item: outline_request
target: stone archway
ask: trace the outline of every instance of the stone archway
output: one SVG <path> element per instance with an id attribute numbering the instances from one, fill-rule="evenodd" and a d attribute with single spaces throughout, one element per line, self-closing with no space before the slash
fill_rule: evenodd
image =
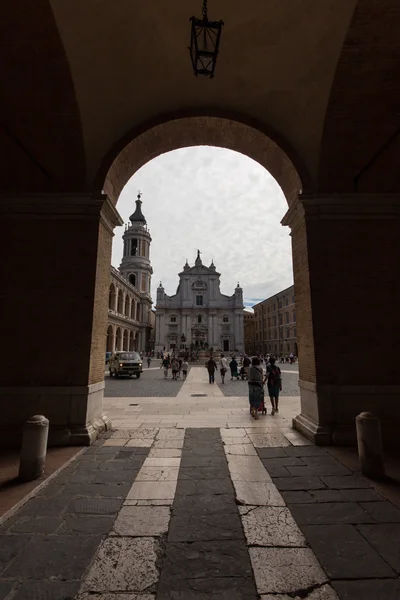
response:
<path id="1" fill-rule="evenodd" d="M 122 350 L 122 335 L 120 327 L 117 327 L 116 334 L 116 335 L 115 349 L 118 351 Z"/>
<path id="2" fill-rule="evenodd" d="M 105 156 L 95 181 L 95 192 L 104 191 L 115 204 L 123 188 L 128 181 L 139 168 L 154 158 L 166 152 L 180 148 L 206 145 L 227 148 L 249 156 L 267 169 L 282 188 L 289 205 L 293 204 L 301 191 L 311 189 L 311 179 L 305 166 L 291 146 L 273 130 L 242 115 L 228 115 L 222 116 L 212 112 L 201 114 L 195 112 L 165 115 L 130 132 L 115 144 Z"/>
<path id="3" fill-rule="evenodd" d="M 109 301 L 108 308 L 115 311 L 116 307 L 116 289 L 114 284 L 112 283 L 110 284 L 109 295 Z"/>
<path id="4" fill-rule="evenodd" d="M 129 344 L 128 336 L 128 332 L 125 328 L 123 335 L 123 345 L 122 349 L 125 351 L 128 351 L 128 342 Z"/>
<path id="5" fill-rule="evenodd" d="M 132 330 L 131 330 L 129 334 L 129 351 L 133 351 L 135 350 L 134 343 L 134 334 Z"/>

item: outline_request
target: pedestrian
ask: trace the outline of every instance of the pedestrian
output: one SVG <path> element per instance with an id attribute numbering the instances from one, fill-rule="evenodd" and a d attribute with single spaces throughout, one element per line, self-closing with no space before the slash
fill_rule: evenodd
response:
<path id="1" fill-rule="evenodd" d="M 172 380 L 177 380 L 177 376 L 179 369 L 179 364 L 176 358 L 174 356 L 171 363 L 172 376 Z"/>
<path id="2" fill-rule="evenodd" d="M 234 356 L 233 355 L 232 359 L 229 364 L 230 369 L 231 373 L 231 379 L 232 381 L 235 376 L 237 380 L 239 379 L 239 375 L 237 370 L 238 368 L 238 364 Z"/>
<path id="3" fill-rule="evenodd" d="M 218 368 L 216 363 L 213 358 L 214 357 L 210 357 L 210 358 L 206 363 L 205 365 L 208 371 L 209 378 L 209 382 L 210 384 L 215 382 L 214 376 L 215 372 Z"/>
<path id="4" fill-rule="evenodd" d="M 250 365 L 251 365 L 251 361 L 249 357 L 245 354 L 243 358 L 243 365 L 244 371 L 246 378 L 247 378 Z M 242 379 L 244 379 L 243 376 Z"/>
<path id="5" fill-rule="evenodd" d="M 150 354 L 147 358 L 147 363 L 149 369 L 150 367 L 151 361 L 151 357 Z"/>
<path id="6" fill-rule="evenodd" d="M 223 356 L 225 355 L 221 354 L 220 359 L 220 371 L 222 383 L 224 385 L 225 375 L 228 369 L 228 364 L 227 359 Z"/>
<path id="7" fill-rule="evenodd" d="M 279 394 L 282 389 L 281 371 L 279 367 L 275 363 L 275 358 L 271 356 L 269 363 L 267 367 L 264 383 L 267 382 L 268 391 L 272 407 L 271 415 L 279 412 L 278 404 L 279 400 Z"/>
<path id="8" fill-rule="evenodd" d="M 186 358 L 185 359 L 182 363 L 182 368 L 183 380 L 186 380 L 188 369 L 189 366 L 187 361 Z"/>
<path id="9" fill-rule="evenodd" d="M 168 357 L 164 357 L 166 358 L 163 358 L 161 365 L 163 367 L 164 371 L 164 379 L 167 379 L 168 377 L 168 370 L 170 367 L 171 366 L 170 361 Z"/>
<path id="10" fill-rule="evenodd" d="M 165 357 L 162 362 L 162 366 L 164 369 L 164 378 L 168 378 L 168 371 L 170 367 L 170 361 L 168 357 Z"/>
<path id="11" fill-rule="evenodd" d="M 258 357 L 253 357 L 249 368 L 248 377 L 249 394 L 250 414 L 256 419 L 258 419 L 258 411 L 264 400 L 263 375 L 263 371 L 260 365 L 260 361 Z"/>

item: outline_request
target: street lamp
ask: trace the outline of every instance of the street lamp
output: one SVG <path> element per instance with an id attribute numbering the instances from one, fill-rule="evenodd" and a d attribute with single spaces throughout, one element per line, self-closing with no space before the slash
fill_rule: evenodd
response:
<path id="1" fill-rule="evenodd" d="M 214 77 L 215 66 L 219 50 L 219 46 L 223 23 L 223 21 L 209 21 L 207 15 L 207 0 L 203 0 L 202 18 L 191 17 L 191 36 L 189 49 L 194 73 L 196 76 L 201 75 L 209 76 L 210 78 Z"/>

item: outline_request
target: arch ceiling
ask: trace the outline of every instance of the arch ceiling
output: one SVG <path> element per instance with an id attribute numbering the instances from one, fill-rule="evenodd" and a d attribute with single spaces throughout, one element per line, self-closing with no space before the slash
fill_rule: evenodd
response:
<path id="1" fill-rule="evenodd" d="M 273 131 L 272 140 L 286 152 L 288 161 L 294 164 L 305 186 L 312 189 L 353 191 L 355 175 L 399 128 L 399 39 L 400 9 L 397 0 L 289 0 L 247 0 L 245 5 L 237 0 L 212 0 L 209 4 L 209 17 L 225 20 L 215 79 L 194 78 L 188 57 L 189 16 L 200 14 L 201 0 L 150 1 L 134 0 L 30 0 L 15 0 L 2 7 L 3 96 L 1 102 L 4 125 L 0 135 L 4 158 L 1 183 L 3 189 L 38 191 L 90 191 L 106 157 L 112 157 L 112 151 L 132 131 L 146 136 L 146 124 L 152 124 L 148 136 L 158 138 L 162 147 L 171 149 L 167 139 L 175 125 L 164 126 L 162 115 L 174 115 L 175 122 L 192 116 L 235 120 L 230 115 L 239 115 L 237 130 L 245 123 L 263 135 Z M 400 187 L 396 174 L 383 178 L 380 157 L 362 180 L 362 188 Z M 384 152 L 386 164 L 393 164 L 397 141 L 396 137 Z M 110 176 L 108 184 L 118 194 L 118 180 Z M 257 160 L 255 146 L 247 153 Z M 175 139 L 176 148 L 189 144 Z M 149 158 L 157 151 L 150 147 Z"/>

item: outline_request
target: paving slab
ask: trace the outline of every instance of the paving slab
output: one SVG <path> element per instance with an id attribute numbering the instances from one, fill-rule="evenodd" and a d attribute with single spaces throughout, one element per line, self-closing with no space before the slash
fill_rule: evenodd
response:
<path id="1" fill-rule="evenodd" d="M 97 556 L 82 587 L 82 591 L 99 592 L 133 592 L 152 591 L 151 586 L 155 586 L 158 580 L 159 572 L 157 565 L 161 551 L 160 541 L 155 538 L 148 538 L 144 537 L 134 538 L 110 537 L 103 541 L 99 549 Z"/>
<path id="2" fill-rule="evenodd" d="M 163 499 L 173 499 L 175 495 L 176 485 L 176 481 L 149 482 L 147 481 L 138 481 L 133 484 L 128 494 L 127 499 L 140 499 L 144 500 Z"/>
<path id="3" fill-rule="evenodd" d="M 99 535 L 106 534 L 110 531 L 114 521 L 114 516 L 93 516 L 89 515 L 79 516 L 66 515 L 64 519 L 63 524 L 59 531 L 66 534 L 83 533 L 87 535 Z"/>
<path id="4" fill-rule="evenodd" d="M 330 454 L 326 448 L 319 446 L 312 445 L 308 446 L 291 446 L 285 449 L 288 456 L 304 457 L 309 456 L 322 456 Z"/>
<path id="5" fill-rule="evenodd" d="M 302 458 L 298 457 L 287 457 L 289 456 L 281 457 L 276 457 L 264 458 L 260 456 L 262 462 L 265 468 L 276 467 L 300 466 L 306 466 Z M 257 453 L 260 455 L 260 452 Z"/>
<path id="6" fill-rule="evenodd" d="M 166 457 L 162 458 L 156 457 L 147 457 L 143 465 L 145 467 L 179 467 L 181 459 L 177 457 Z"/>
<path id="7" fill-rule="evenodd" d="M 9 535 L 0 535 L 0 576 L 3 572 L 22 551 L 23 549 L 31 539 L 30 536 L 26 535 L 11 536 Z"/>
<path id="8" fill-rule="evenodd" d="M 248 433 L 249 437 L 253 444 L 257 448 L 280 447 L 290 446 L 290 443 L 287 439 L 282 433 L 277 432 L 275 433 Z"/>
<path id="9" fill-rule="evenodd" d="M 182 467 L 179 469 L 178 480 L 192 479 L 196 480 L 205 479 L 213 479 L 226 478 L 228 474 L 226 465 L 219 467 Z"/>
<path id="10" fill-rule="evenodd" d="M 121 593 L 112 593 L 108 594 L 107 593 L 103 594 L 96 594 L 95 600 L 156 600 L 156 596 L 152 594 L 143 594 Z M 77 600 L 94 600 L 92 594 L 88 593 L 83 593 L 78 596 Z"/>
<path id="11" fill-rule="evenodd" d="M 255 449 L 251 442 L 247 444 L 230 444 L 226 445 L 226 455 L 252 456 L 256 456 L 257 454 Z"/>
<path id="12" fill-rule="evenodd" d="M 15 577 L 25 579 L 40 579 L 79 580 L 83 575 L 93 556 L 100 542 L 100 536 L 43 535 L 33 537 L 24 547 L 18 556 L 4 572 L 4 578 Z"/>
<path id="13" fill-rule="evenodd" d="M 123 498 L 98 498 L 81 498 L 73 499 L 69 504 L 66 511 L 70 513 L 99 515 L 116 514 L 120 509 L 123 503 Z"/>
<path id="14" fill-rule="evenodd" d="M 400 523 L 378 523 L 380 524 L 366 525 L 362 525 L 358 526 L 358 530 L 386 562 L 395 570 L 397 574 L 400 574 Z"/>
<path id="15" fill-rule="evenodd" d="M 137 476 L 135 481 L 176 481 L 178 477 L 179 467 L 163 467 L 143 466 L 139 472 Z"/>
<path id="16" fill-rule="evenodd" d="M 175 496 L 173 507 L 173 514 L 185 513 L 198 515 L 207 514 L 237 513 L 237 506 L 232 495 L 233 494 L 223 494 L 215 495 L 208 493 L 195 496 Z"/>
<path id="17" fill-rule="evenodd" d="M 234 456 L 228 455 L 227 457 L 230 474 L 232 481 L 243 481 L 266 482 L 271 482 L 271 478 L 267 472 L 258 456 Z"/>
<path id="18" fill-rule="evenodd" d="M 353 475 L 349 475 L 347 476 L 321 476 L 321 480 L 326 484 L 326 486 L 332 489 L 346 489 L 369 488 L 373 486 L 367 479 Z"/>
<path id="19" fill-rule="evenodd" d="M 166 449 L 152 448 L 149 453 L 148 457 L 151 458 L 175 458 L 173 457 L 180 458 L 181 456 L 181 450 L 176 448 L 170 449 Z"/>
<path id="20" fill-rule="evenodd" d="M 299 476 L 304 477 L 317 475 L 318 476 L 326 476 L 333 475 L 331 476 L 352 475 L 351 471 L 342 465 L 328 463 L 323 465 L 292 466 L 288 466 L 287 468 L 289 472 L 292 476 Z"/>
<path id="21" fill-rule="evenodd" d="M 27 533 L 25 534 L 36 533 L 47 534 L 56 532 L 63 522 L 62 517 L 20 517 L 13 523 L 9 530 L 12 533 Z"/>
<path id="22" fill-rule="evenodd" d="M 156 449 L 181 449 L 183 444 L 182 440 L 179 438 L 173 438 L 171 439 L 166 439 L 156 440 L 152 446 Z"/>
<path id="23" fill-rule="evenodd" d="M 30 581 L 22 583 L 13 596 L 13 600 L 36 600 L 40 599 L 49 600 L 64 600 L 74 598 L 78 593 L 80 586 L 80 581 Z"/>
<path id="24" fill-rule="evenodd" d="M 304 491 L 282 491 L 281 494 L 283 498 L 287 504 L 296 504 L 315 503 L 316 499 L 309 493 Z"/>
<path id="25" fill-rule="evenodd" d="M 233 494 L 233 486 L 227 472 L 226 477 L 218 479 L 180 480 L 176 492 L 176 496 L 188 496 L 210 494 L 220 495 L 221 494 Z"/>
<path id="26" fill-rule="evenodd" d="M 186 543 L 167 543 L 165 558 L 163 562 L 162 579 L 172 581 L 178 578 L 190 578 L 195 579 L 205 577 L 251 577 L 252 572 L 246 544 L 238 544 L 237 540 L 227 540 L 225 541 L 213 541 Z"/>
<path id="27" fill-rule="evenodd" d="M 295 596 L 297 591 L 303 593 L 306 589 L 319 584 L 328 583 L 327 578 L 312 551 L 308 548 L 265 548 L 251 547 L 249 550 L 258 592 L 274 594 L 281 593 L 288 593 Z"/>
<path id="28" fill-rule="evenodd" d="M 331 586 L 327 584 L 324 584 L 311 591 L 305 596 L 302 593 L 302 596 L 295 596 L 295 597 L 284 594 L 284 595 L 279 594 L 277 595 L 273 594 L 261 595 L 260 600 L 301 600 L 305 597 L 309 600 L 339 600 L 338 596 Z"/>
<path id="29" fill-rule="evenodd" d="M 329 577 L 333 579 L 354 579 L 395 577 L 395 573 L 352 524 L 336 524 L 334 525 L 303 525 L 301 528 L 306 538 Z"/>
<path id="30" fill-rule="evenodd" d="M 253 506 L 257 505 L 262 506 L 285 506 L 285 503 L 282 497 L 273 483 L 265 482 L 260 483 L 256 482 L 234 481 L 237 501 L 239 505 L 248 505 Z"/>
<path id="31" fill-rule="evenodd" d="M 340 600 L 398 600 L 400 597 L 400 579 L 364 579 L 366 580 L 352 581 L 334 581 L 332 585 L 339 595 Z"/>
<path id="32" fill-rule="evenodd" d="M 254 582 L 252 577 L 207 577 L 191 578 L 189 573 L 186 578 L 181 577 L 173 582 L 169 581 L 164 582 L 162 576 L 158 590 L 157 600 L 258 600 Z"/>
<path id="33" fill-rule="evenodd" d="M 168 531 L 168 527 L 170 519 L 170 508 L 165 506 L 124 506 L 119 513 L 112 530 L 118 535 L 124 536 L 148 537 L 165 535 Z"/>
<path id="34" fill-rule="evenodd" d="M 202 466 L 206 467 L 219 466 L 224 465 L 226 462 L 225 456 L 200 456 L 192 455 L 190 456 L 182 455 L 180 467 L 195 467 Z"/>
<path id="35" fill-rule="evenodd" d="M 287 452 L 287 448 L 275 447 L 269 447 L 267 448 L 256 448 L 257 454 L 258 454 L 260 458 L 268 458 L 266 459 L 275 458 L 287 458 L 288 456 Z"/>
<path id="36" fill-rule="evenodd" d="M 343 502 L 329 502 L 325 503 L 291 505 L 291 510 L 295 519 L 298 524 L 321 524 L 350 523 L 356 524 L 363 523 L 370 523 L 374 522 L 373 517 L 357 503 Z"/>
<path id="37" fill-rule="evenodd" d="M 383 502 L 361 502 L 360 506 L 365 510 L 372 516 L 375 521 L 382 523 L 400 523 L 400 510 L 390 502 Z"/>
<path id="38" fill-rule="evenodd" d="M 173 542 L 215 541 L 228 540 L 236 539 L 242 541 L 243 539 L 243 532 L 240 518 L 237 512 L 199 514 L 197 511 L 186 513 L 174 511 L 173 515 L 170 522 L 168 537 L 168 543 Z"/>
<path id="39" fill-rule="evenodd" d="M 248 546 L 281 547 L 279 546 L 288 547 L 293 546 L 295 547 L 306 546 L 306 541 L 291 514 L 288 508 L 282 507 L 269 506 L 249 507 L 239 506 L 239 512 L 241 516 L 244 531 Z"/>
<path id="40" fill-rule="evenodd" d="M 315 476 L 308 477 L 297 477 L 275 478 L 274 483 L 278 489 L 283 491 L 292 490 L 300 490 L 307 491 L 317 489 L 326 489 L 326 486 L 319 477 Z"/>

